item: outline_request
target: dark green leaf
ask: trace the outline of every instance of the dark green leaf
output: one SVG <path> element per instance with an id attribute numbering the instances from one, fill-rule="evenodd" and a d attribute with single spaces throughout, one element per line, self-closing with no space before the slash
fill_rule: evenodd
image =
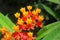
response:
<path id="1" fill-rule="evenodd" d="M 60 20 L 60 16 L 47 6 L 43 4 L 41 4 L 45 10 L 57 20 Z"/>

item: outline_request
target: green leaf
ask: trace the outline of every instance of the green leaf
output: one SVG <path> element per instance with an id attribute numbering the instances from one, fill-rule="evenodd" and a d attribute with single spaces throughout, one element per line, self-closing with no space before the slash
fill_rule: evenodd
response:
<path id="1" fill-rule="evenodd" d="M 58 22 L 55 22 L 43 27 L 37 34 L 37 36 L 42 34 L 44 32 L 52 28 L 59 24 L 59 20 Z M 53 27 L 52 27 L 52 26 L 53 26 Z"/>
<path id="2" fill-rule="evenodd" d="M 56 13 L 50 8 L 47 6 L 43 4 L 41 4 L 45 10 L 57 20 L 60 20 L 60 16 Z"/>
<path id="3" fill-rule="evenodd" d="M 53 23 L 43 27 L 37 34 L 37 36 L 36 40 L 39 40 L 47 35 L 58 27 L 60 26 L 60 21 Z"/>
<path id="4" fill-rule="evenodd" d="M 5 16 L 5 17 L 8 22 L 6 22 L 11 28 L 15 25 L 14 24 L 8 17 L 9 16 Z"/>
<path id="5" fill-rule="evenodd" d="M 57 4 L 60 4 L 60 0 L 46 0 Z"/>
<path id="6" fill-rule="evenodd" d="M 42 39 L 43 40 L 60 40 L 60 26 L 57 26 L 55 30 L 53 30 Z"/>
<path id="7" fill-rule="evenodd" d="M 1 19 L 0 18 L 0 23 L 2 26 L 3 27 L 7 28 L 8 31 L 12 32 L 11 28 L 9 28 L 9 26 Z"/>
<path id="8" fill-rule="evenodd" d="M 10 19 L 6 16 L 4 16 L 1 12 L 0 15 L 0 24 L 5 27 L 8 28 L 6 29 L 12 33 L 13 31 L 12 27 L 14 26 L 14 25 Z"/>

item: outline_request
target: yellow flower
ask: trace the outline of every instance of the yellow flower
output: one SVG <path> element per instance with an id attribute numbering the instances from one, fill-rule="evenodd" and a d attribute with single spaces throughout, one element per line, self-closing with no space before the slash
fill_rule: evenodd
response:
<path id="1" fill-rule="evenodd" d="M 37 14 L 35 10 L 33 10 L 32 13 L 34 15 L 38 15 L 38 12 Z"/>
<path id="2" fill-rule="evenodd" d="M 20 17 L 20 13 L 16 12 L 16 14 L 14 14 L 16 18 L 19 18 Z"/>
<path id="3" fill-rule="evenodd" d="M 6 28 L 4 27 L 1 29 L 0 29 L 2 32 L 2 34 L 6 33 Z"/>
<path id="4" fill-rule="evenodd" d="M 43 16 L 39 16 L 38 19 L 38 21 L 43 21 L 44 19 L 44 17 Z"/>
<path id="5" fill-rule="evenodd" d="M 15 25 L 14 25 L 13 29 L 16 31 L 20 30 L 19 29 L 19 27 Z"/>
<path id="6" fill-rule="evenodd" d="M 21 8 L 20 10 L 22 13 L 25 12 L 25 7 Z"/>
<path id="7" fill-rule="evenodd" d="M 24 24 L 22 23 L 24 23 L 22 19 L 18 19 L 18 20 L 17 24 L 22 25 Z"/>
<path id="8" fill-rule="evenodd" d="M 32 6 L 27 6 L 27 9 L 30 11 L 32 8 Z"/>
<path id="9" fill-rule="evenodd" d="M 30 18 L 28 18 L 26 22 L 28 23 L 26 24 L 31 24 L 32 23 L 32 19 Z"/>
<path id="10" fill-rule="evenodd" d="M 23 12 L 23 15 L 27 17 L 28 17 L 28 12 L 24 11 L 26 12 Z"/>
<path id="11" fill-rule="evenodd" d="M 36 11 L 36 13 L 40 13 L 41 11 L 41 9 L 37 8 Z"/>
<path id="12" fill-rule="evenodd" d="M 28 36 L 31 37 L 33 36 L 33 33 L 32 32 L 28 32 Z"/>

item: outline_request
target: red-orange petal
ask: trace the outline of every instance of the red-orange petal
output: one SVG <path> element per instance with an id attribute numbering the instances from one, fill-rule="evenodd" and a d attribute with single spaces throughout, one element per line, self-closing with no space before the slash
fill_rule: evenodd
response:
<path id="1" fill-rule="evenodd" d="M 26 30 L 26 25 L 22 24 L 24 25 L 20 25 L 19 28 L 21 30 Z"/>
<path id="2" fill-rule="evenodd" d="M 22 19 L 24 21 L 28 20 L 27 19 L 27 17 L 23 16 Z"/>
<path id="3" fill-rule="evenodd" d="M 42 28 L 42 22 L 36 22 L 36 27 L 40 26 L 38 27 Z"/>
<path id="4" fill-rule="evenodd" d="M 33 20 L 35 20 L 39 17 L 37 16 L 32 16 L 31 19 Z"/>
<path id="5" fill-rule="evenodd" d="M 31 24 L 27 24 L 27 28 L 28 30 L 33 29 L 34 29 L 34 26 Z"/>
<path id="6" fill-rule="evenodd" d="M 28 11 L 28 17 L 31 17 L 32 16 L 32 12 L 30 11 Z"/>

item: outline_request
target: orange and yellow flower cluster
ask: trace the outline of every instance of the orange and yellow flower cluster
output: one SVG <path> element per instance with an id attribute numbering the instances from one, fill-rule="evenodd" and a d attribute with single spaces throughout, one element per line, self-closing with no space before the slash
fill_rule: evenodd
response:
<path id="1" fill-rule="evenodd" d="M 30 11 L 32 10 L 32 6 L 27 6 L 27 10 L 29 11 L 26 11 L 26 9 L 24 7 L 20 9 L 20 11 L 21 13 L 16 12 L 16 14 L 14 14 L 17 19 L 17 23 L 16 23 L 19 27 L 20 30 L 28 30 L 33 29 L 33 31 L 35 26 L 38 27 L 42 28 L 42 22 L 44 19 L 44 17 L 39 15 L 41 11 L 41 9 L 37 8 L 35 9 L 37 10 Z"/>
<path id="2" fill-rule="evenodd" d="M 40 15 L 41 9 L 37 8 L 34 10 L 32 10 L 32 6 L 27 6 L 27 9 L 24 7 L 20 9 L 20 13 L 18 12 L 17 11 L 14 15 L 17 19 L 16 25 L 14 25 L 13 30 L 14 28 L 14 32 L 11 34 L 8 32 L 7 32 L 5 28 L 2 28 L 1 32 L 2 30 L 2 34 L 4 34 L 3 38 L 1 39 L 3 40 L 5 38 L 7 40 L 12 40 L 13 37 L 14 39 L 15 40 L 34 40 L 35 38 L 33 32 L 30 32 L 30 30 L 34 30 L 35 26 L 37 29 L 38 27 L 42 28 L 42 22 L 44 19 L 44 17 Z"/>

